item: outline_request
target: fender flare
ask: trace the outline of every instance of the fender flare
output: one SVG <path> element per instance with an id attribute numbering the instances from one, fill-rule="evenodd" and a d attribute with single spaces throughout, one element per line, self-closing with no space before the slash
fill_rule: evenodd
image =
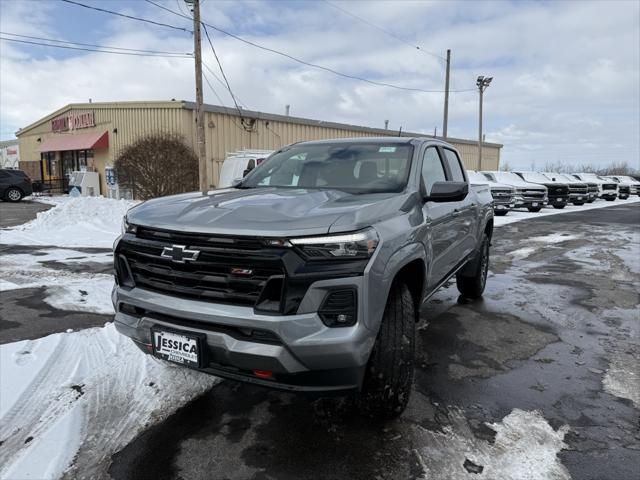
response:
<path id="1" fill-rule="evenodd" d="M 397 274 L 406 266 L 413 261 L 420 260 L 424 263 L 425 271 L 422 288 L 420 305 L 424 296 L 429 262 L 427 256 L 424 245 L 419 242 L 413 242 L 403 246 L 397 250 L 390 256 L 380 279 L 383 290 L 379 292 L 379 295 L 375 295 L 375 299 L 370 297 L 369 305 L 375 304 L 376 309 L 370 313 L 374 314 L 369 321 L 369 326 L 373 331 L 377 332 L 380 326 L 392 284 Z"/>

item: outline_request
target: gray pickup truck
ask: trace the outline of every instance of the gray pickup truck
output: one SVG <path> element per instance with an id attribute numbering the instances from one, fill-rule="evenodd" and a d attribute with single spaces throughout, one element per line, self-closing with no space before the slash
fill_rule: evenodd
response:
<path id="1" fill-rule="evenodd" d="M 477 299 L 485 289 L 493 224 L 492 198 L 488 190 L 471 188 L 457 151 L 445 142 L 424 138 L 361 138 L 295 143 L 276 152 L 232 188 L 152 199 L 130 209 L 124 220 L 122 236 L 114 243 L 115 285 L 112 296 L 117 330 L 132 339 L 144 351 L 166 360 L 223 377 L 288 390 L 313 392 L 317 395 L 355 393 L 359 407 L 368 415 L 391 418 L 402 413 L 409 399 L 413 376 L 416 325 L 422 303 L 454 275 L 461 295 Z"/>

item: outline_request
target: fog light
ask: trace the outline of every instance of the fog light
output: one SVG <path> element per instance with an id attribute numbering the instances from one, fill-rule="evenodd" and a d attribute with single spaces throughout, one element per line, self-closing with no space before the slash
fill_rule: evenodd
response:
<path id="1" fill-rule="evenodd" d="M 272 372 L 270 371 L 257 370 L 253 370 L 253 373 L 256 377 L 264 379 L 268 379 L 272 378 Z"/>
<path id="2" fill-rule="evenodd" d="M 319 310 L 319 314 L 324 324 L 330 327 L 340 327 L 351 326 L 356 323 L 357 315 L 357 296 L 355 288 L 345 288 L 347 289 L 334 290 L 328 293 Z"/>

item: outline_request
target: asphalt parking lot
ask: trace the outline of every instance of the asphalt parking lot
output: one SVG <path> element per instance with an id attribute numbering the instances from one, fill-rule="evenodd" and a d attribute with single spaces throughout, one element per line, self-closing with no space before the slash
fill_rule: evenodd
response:
<path id="1" fill-rule="evenodd" d="M 35 218 L 36 214 L 41 211 L 45 211 L 51 208 L 53 206 L 28 200 L 24 200 L 18 203 L 14 203 L 3 201 L 1 202 L 0 217 L 0 228 L 10 227 L 23 224 Z"/>
<path id="2" fill-rule="evenodd" d="M 575 479 L 636 479 L 640 466 L 640 379 L 637 374 L 640 351 L 638 317 L 640 260 L 640 212 L 635 205 L 548 217 L 506 226 L 496 231 L 493 242 L 491 276 L 484 300 L 470 303 L 458 298 L 453 285 L 439 292 L 424 309 L 419 330 L 419 360 L 410 407 L 398 421 L 380 425 L 353 415 L 348 406 L 337 401 L 313 402 L 304 398 L 225 381 L 144 434 L 115 456 L 109 472 L 115 478 L 196 478 L 206 471 L 211 478 L 343 479 L 456 478 L 506 478 L 505 442 L 489 424 L 499 423 L 515 409 L 540 412 L 555 431 L 566 428 L 565 447 L 558 455 L 561 464 L 526 478 L 568 478 L 563 470 Z M 616 379 L 625 384 L 635 401 L 612 394 L 618 387 Z M 531 472 L 532 465 L 510 465 Z"/>
<path id="3" fill-rule="evenodd" d="M 482 301 L 468 302 L 458 297 L 454 284 L 443 289 L 425 306 L 418 329 L 418 358 L 413 395 L 408 409 L 396 422 L 376 423 L 355 414 L 349 402 L 336 399 L 319 401 L 224 380 L 159 424 L 148 429 L 113 457 L 108 472 L 101 472 L 98 478 L 130 479 L 201 478 L 229 479 L 331 479 L 520 478 L 513 472 L 528 472 L 528 478 L 577 479 L 636 479 L 640 466 L 640 325 L 640 210 L 637 205 L 613 206 L 602 209 L 551 216 L 502 226 L 493 237 L 491 271 L 486 293 Z M 42 335 L 49 329 L 79 328 L 84 317 L 87 327 L 105 320 L 76 312 L 68 315 L 43 302 L 37 289 L 0 292 L 2 322 L 20 317 L 19 326 L 3 325 L 14 339 L 33 334 L 25 325 Z M 537 464 L 522 463 L 518 451 L 540 451 Z M 83 478 L 83 472 L 72 468 L 65 478 Z"/>

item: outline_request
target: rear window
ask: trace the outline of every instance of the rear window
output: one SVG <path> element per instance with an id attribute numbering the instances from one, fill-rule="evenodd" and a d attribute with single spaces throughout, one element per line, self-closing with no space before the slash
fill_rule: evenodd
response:
<path id="1" fill-rule="evenodd" d="M 458 182 L 464 182 L 465 179 L 461 165 L 457 155 L 454 151 L 448 149 L 444 149 L 446 159 L 450 169 L 452 176 L 451 180 Z"/>

